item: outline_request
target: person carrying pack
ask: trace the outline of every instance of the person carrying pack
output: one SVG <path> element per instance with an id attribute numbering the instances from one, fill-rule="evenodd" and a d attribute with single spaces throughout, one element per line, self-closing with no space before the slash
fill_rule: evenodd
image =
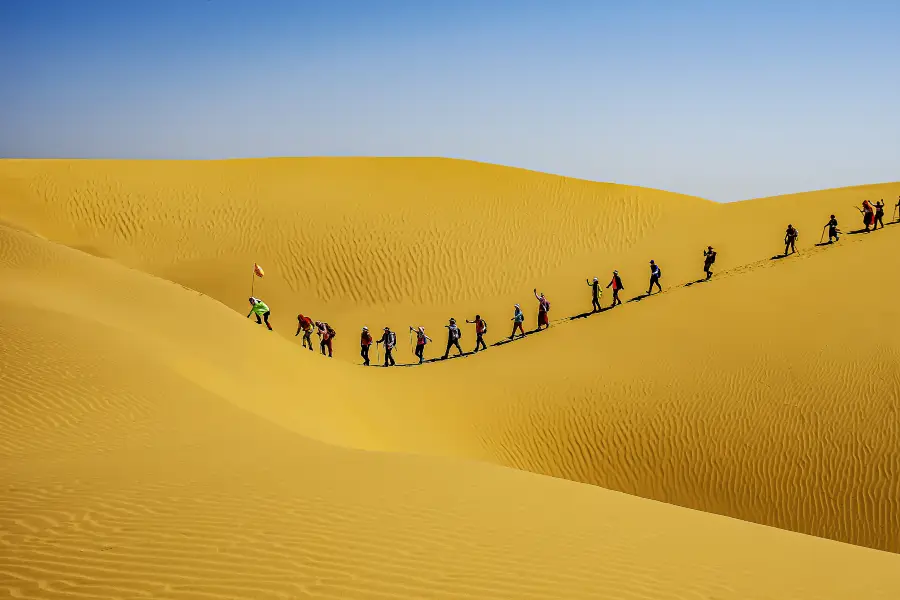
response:
<path id="1" fill-rule="evenodd" d="M 447 347 L 442 359 L 448 359 L 451 348 L 455 346 L 458 352 L 458 356 L 464 354 L 459 343 L 460 338 L 462 337 L 462 333 L 456 323 L 455 319 L 451 318 L 448 325 L 444 327 L 448 328 L 448 338 Z"/>
<path id="2" fill-rule="evenodd" d="M 424 350 L 426 343 L 434 341 L 426 335 L 424 327 L 420 326 L 416 328 L 410 326 L 410 331 L 416 332 L 416 340 L 415 355 L 418 357 L 420 366 L 424 361 Z"/>
<path id="3" fill-rule="evenodd" d="M 481 349 L 488 349 L 483 339 L 484 334 L 487 332 L 487 323 L 477 314 L 474 321 L 465 320 L 467 323 L 476 325 L 476 346 L 473 352 L 477 353 Z"/>
<path id="4" fill-rule="evenodd" d="M 884 204 L 883 199 L 876 202 L 875 207 L 875 212 L 873 224 L 876 231 L 880 223 L 882 230 L 884 227 L 883 219 L 884 215 Z"/>
<path id="5" fill-rule="evenodd" d="M 248 313 L 247 318 L 254 314 L 256 315 L 257 324 L 262 324 L 264 321 L 269 331 L 274 330 L 269 322 L 270 310 L 268 306 L 260 299 L 251 296 L 249 300 L 251 307 L 250 313 Z"/>
<path id="6" fill-rule="evenodd" d="M 660 293 L 663 291 L 659 282 L 661 275 L 661 270 L 654 260 L 650 260 L 650 282 L 647 294 L 649 296 L 652 292 L 653 286 L 656 285 Z"/>
<path id="7" fill-rule="evenodd" d="M 613 297 L 613 301 L 611 305 L 611 308 L 616 306 L 622 304 L 621 300 L 619 298 L 619 292 L 625 288 L 620 277 L 617 270 L 614 270 L 612 278 L 610 282 L 606 287 L 608 288 L 612 287 Z"/>
<path id="8" fill-rule="evenodd" d="M 586 280 L 588 286 L 592 287 L 592 312 L 598 312 L 602 310 L 600 303 L 600 298 L 602 294 L 602 291 L 599 287 L 599 280 L 597 277 L 593 277 L 593 282 Z"/>
<path id="9" fill-rule="evenodd" d="M 512 332 L 509 338 L 511 340 L 513 340 L 517 329 L 520 333 L 523 338 L 525 334 L 523 326 L 524 319 L 524 315 L 521 310 L 520 305 L 515 304 L 514 309 L 515 309 L 514 316 L 511 320 L 514 322 Z"/>
<path id="10" fill-rule="evenodd" d="M 364 366 L 370 366 L 369 353 L 370 347 L 373 342 L 373 338 L 369 332 L 368 327 L 365 326 L 362 328 L 360 341 L 361 347 L 361 356 L 364 361 Z"/>
<path id="11" fill-rule="evenodd" d="M 789 224 L 786 230 L 785 237 L 785 246 L 784 257 L 788 256 L 790 248 L 790 253 L 796 253 L 795 242 L 799 238 L 799 234 L 798 229 L 794 228 L 792 224 Z"/>
<path id="12" fill-rule="evenodd" d="M 392 354 L 393 349 L 396 345 L 396 335 L 389 327 L 385 327 L 382 338 L 375 343 L 378 344 L 384 344 L 385 350 L 385 354 L 384 367 L 393 366 L 396 364 Z"/>
<path id="13" fill-rule="evenodd" d="M 309 351 L 313 351 L 313 346 L 311 340 L 312 328 L 312 319 L 301 314 L 298 314 L 298 327 L 294 337 L 298 336 L 302 330 L 304 333 L 302 340 L 302 347 L 308 347 Z"/>
<path id="14" fill-rule="evenodd" d="M 706 280 L 708 280 L 712 277 L 711 266 L 715 263 L 716 257 L 716 252 L 712 246 L 708 246 L 708 249 L 703 252 L 705 258 L 704 263 L 704 272 L 706 275 Z"/>
<path id="15" fill-rule="evenodd" d="M 828 229 L 828 243 L 831 244 L 839 240 L 838 222 L 834 215 L 832 214 L 829 221 L 826 225 Z"/>
<path id="16" fill-rule="evenodd" d="M 539 301 L 539 306 L 537 322 L 537 331 L 541 331 L 542 327 L 549 327 L 549 318 L 548 314 L 550 309 L 550 304 L 543 293 L 538 294 L 535 287 L 533 291 L 535 298 Z"/>
<path id="17" fill-rule="evenodd" d="M 324 322 L 316 322 L 317 334 L 320 338 L 320 348 L 323 355 L 326 355 L 326 348 L 327 350 L 327 356 L 331 358 L 333 353 L 332 338 L 334 337 L 335 333 L 331 326 Z"/>

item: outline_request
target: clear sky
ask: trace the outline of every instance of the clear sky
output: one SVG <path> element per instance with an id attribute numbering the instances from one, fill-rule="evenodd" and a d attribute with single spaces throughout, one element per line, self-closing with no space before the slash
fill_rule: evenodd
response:
<path id="1" fill-rule="evenodd" d="M 900 1 L 759 1 L 379 0 L 0 0 L 0 157 L 219 158 L 257 156 L 361 155 L 447 156 L 505 164 L 590 179 L 655 187 L 725 201 L 821 188 L 900 180 Z"/>

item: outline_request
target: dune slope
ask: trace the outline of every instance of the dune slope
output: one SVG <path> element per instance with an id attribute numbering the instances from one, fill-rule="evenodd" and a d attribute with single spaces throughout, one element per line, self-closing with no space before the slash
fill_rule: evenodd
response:
<path id="1" fill-rule="evenodd" d="M 309 438 L 355 448 L 470 458 L 592 484 L 670 503 L 883 550 L 900 551 L 900 424 L 900 349 L 895 282 L 884 277 L 884 261 L 897 253 L 900 229 L 844 237 L 838 247 L 815 247 L 817 228 L 834 211 L 847 231 L 858 217 L 851 205 L 862 198 L 891 197 L 900 185 L 866 186 L 721 206 L 664 192 L 578 181 L 466 162 L 423 159 L 286 159 L 208 163 L 152 162 L 7 161 L 0 164 L 5 202 L 1 218 L 61 242 L 173 280 L 206 294 L 192 310 L 181 307 L 180 288 L 160 281 L 160 303 L 173 309 L 133 317 L 140 273 L 116 270 L 118 284 L 102 291 L 78 287 L 81 300 L 100 320 L 165 349 L 170 368 L 213 395 Z M 473 357 L 414 369 L 364 370 L 337 363 L 355 358 L 355 333 L 360 324 L 389 323 L 401 332 L 400 361 L 410 361 L 404 325 L 424 323 L 432 333 L 446 316 L 486 315 L 492 343 L 507 333 L 510 303 L 520 301 L 533 323 L 532 280 L 541 285 L 553 302 L 551 330 Z M 566 320 L 590 307 L 584 276 L 618 267 L 626 280 L 625 300 L 643 291 L 648 256 L 661 262 L 666 293 L 587 318 Z M 319 315 L 338 325 L 338 360 L 328 361 L 298 348 L 281 306 Z M 282 339 L 250 324 L 223 338 L 222 319 L 241 319 L 249 271 L 257 256 L 268 269 L 260 285 Z M 681 288 L 701 274 L 698 253 L 709 241 L 721 251 L 713 281 Z M 801 230 L 801 254 L 782 260 L 773 260 L 787 219 Z M 75 280 L 61 267 L 36 298 L 76 297 L 62 282 Z M 370 251 L 355 244 L 369 230 L 391 233 Z M 315 266 L 289 274 L 280 264 L 317 255 Z M 455 234 L 418 235 L 437 224 Z M 261 337 L 268 340 L 265 352 L 250 351 Z M 474 335 L 468 328 L 462 344 L 472 347 Z"/>
<path id="2" fill-rule="evenodd" d="M 0 591 L 16 598 L 561 598 L 894 598 L 900 591 L 900 557 L 645 500 L 594 487 L 458 459 L 364 452 L 319 443 L 240 409 L 209 384 L 228 371 L 234 383 L 252 375 L 225 361 L 223 348 L 241 347 L 249 358 L 292 356 L 301 381 L 313 379 L 319 364 L 301 362 L 296 347 L 256 329 L 206 296 L 0 225 L 0 352 L 2 412 L 0 416 L 0 474 L 5 488 L 0 503 Z M 329 365 L 357 385 L 368 385 L 371 373 L 336 361 Z M 286 378 L 282 394 L 313 415 L 317 394 L 295 394 Z M 197 315 L 195 327 L 167 327 L 173 303 L 187 316 Z M 388 402 L 375 393 L 372 402 Z"/>

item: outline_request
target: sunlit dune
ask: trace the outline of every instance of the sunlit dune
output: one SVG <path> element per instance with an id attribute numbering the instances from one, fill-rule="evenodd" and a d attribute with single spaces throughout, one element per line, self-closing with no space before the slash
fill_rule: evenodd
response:
<path id="1" fill-rule="evenodd" d="M 900 285 L 892 275 L 900 245 L 900 225 L 861 234 L 860 201 L 885 198 L 888 222 L 900 184 L 864 186 L 722 205 L 662 191 L 576 180 L 484 164 L 438 159 L 272 159 L 210 162 L 128 161 L 0 161 L 0 479 L 0 593 L 21 598 L 895 598 L 900 595 Z M 432 339 L 424 366 L 360 367 L 358 339 L 363 324 L 377 334 L 386 324 L 399 333 L 398 363 L 413 365 L 408 325 L 423 325 Z M 338 332 L 333 360 L 301 348 L 295 316 L 301 312 L 331 323 Z M 475 347 L 474 314 L 488 320 L 487 351 L 441 362 L 449 317 L 463 323 L 463 348 Z M 536 320 L 535 288 L 551 299 L 550 329 L 507 344 L 514 304 L 521 304 L 530 331 Z M 591 314 L 591 278 L 606 286 L 616 268 L 624 279 L 623 305 L 607 311 L 612 295 L 604 286 L 601 313 Z M 251 285 L 270 307 L 274 334 L 246 318 Z M 832 212 L 845 233 L 835 245 L 816 245 Z M 663 293 L 646 297 L 650 258 L 661 265 Z M 788 222 L 800 229 L 799 253 L 781 259 Z M 718 252 L 711 281 L 703 281 L 703 250 L 712 244 Z M 253 278 L 253 263 L 265 266 L 265 278 Z"/>

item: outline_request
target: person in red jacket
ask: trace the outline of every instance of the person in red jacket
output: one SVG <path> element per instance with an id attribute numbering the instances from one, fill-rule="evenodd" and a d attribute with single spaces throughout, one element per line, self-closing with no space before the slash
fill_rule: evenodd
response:
<path id="1" fill-rule="evenodd" d="M 370 347 L 373 342 L 373 338 L 369 332 L 368 327 L 363 326 L 360 339 L 361 349 L 361 356 L 364 361 L 364 366 L 370 366 L 369 357 L 369 353 Z"/>
<path id="2" fill-rule="evenodd" d="M 302 340 L 302 347 L 308 347 L 309 351 L 313 351 L 313 346 L 311 340 L 311 336 L 313 327 L 313 323 L 312 319 L 301 314 L 298 314 L 298 327 L 294 337 L 298 336 L 302 330 L 304 333 Z"/>
<path id="3" fill-rule="evenodd" d="M 473 352 L 477 353 L 481 349 L 488 349 L 483 339 L 483 335 L 487 332 L 487 323 L 477 314 L 474 321 L 466 320 L 467 323 L 476 325 L 476 346 Z"/>
<path id="4" fill-rule="evenodd" d="M 621 300 L 619 298 L 619 292 L 625 288 L 620 277 L 617 270 L 613 271 L 613 276 L 610 282 L 606 287 L 608 288 L 612 288 L 613 298 L 613 302 L 611 306 L 612 307 L 622 304 Z"/>

